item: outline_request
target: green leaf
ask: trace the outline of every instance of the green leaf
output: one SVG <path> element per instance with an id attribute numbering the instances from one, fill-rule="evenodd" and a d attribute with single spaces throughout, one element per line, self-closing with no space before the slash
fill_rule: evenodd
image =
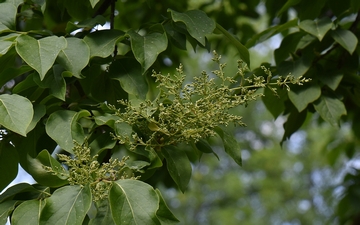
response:
<path id="1" fill-rule="evenodd" d="M 12 200 L 8 201 L 7 201 L 0 203 L 0 223 L 1 225 L 5 225 L 7 221 L 8 216 L 9 216 L 14 209 L 15 207 L 18 203 L 18 201 Z"/>
<path id="2" fill-rule="evenodd" d="M 206 39 L 205 35 L 210 34 L 213 32 L 216 26 L 215 22 L 210 18 L 203 11 L 197 10 L 191 10 L 184 13 L 180 13 L 170 9 L 168 9 L 168 12 L 170 12 L 172 17 L 173 21 L 177 22 L 181 22 L 185 24 L 188 31 L 191 36 L 204 46 L 205 46 Z"/>
<path id="3" fill-rule="evenodd" d="M 145 99 L 148 90 L 148 86 L 144 77 L 142 74 L 140 65 L 136 61 L 135 59 L 131 58 L 123 58 L 112 63 L 109 69 L 109 74 L 111 78 L 119 81 L 122 88 L 128 93 L 137 97 L 141 99 Z"/>
<path id="4" fill-rule="evenodd" d="M 322 83 L 326 85 L 333 90 L 336 90 L 340 83 L 344 75 L 337 71 L 331 72 L 333 71 L 329 72 L 318 73 L 318 77 L 317 77 Z"/>
<path id="5" fill-rule="evenodd" d="M 198 139 L 200 140 L 195 143 L 196 150 L 197 148 L 200 152 L 207 153 L 211 153 L 215 155 L 218 159 L 219 161 L 219 157 L 213 150 L 206 140 L 202 139 Z"/>
<path id="6" fill-rule="evenodd" d="M 288 99 L 288 95 L 286 91 L 281 89 L 278 89 L 277 92 L 278 96 L 275 95 L 273 91 L 272 92 L 269 88 L 265 88 L 264 91 L 264 95 L 262 98 L 262 100 L 266 107 L 269 112 L 273 115 L 274 119 L 275 119 L 280 115 L 282 114 L 285 108 L 284 102 Z"/>
<path id="7" fill-rule="evenodd" d="M 134 153 L 145 156 L 147 158 L 148 158 L 151 164 L 147 169 L 148 170 L 155 168 L 163 167 L 161 166 L 163 165 L 162 160 L 157 153 L 152 147 L 146 146 L 145 148 L 143 147 L 137 147 L 134 151 Z M 117 132 L 119 132 L 118 130 Z M 127 130 L 126 132 L 128 132 Z"/>
<path id="8" fill-rule="evenodd" d="M 109 201 L 108 199 L 105 199 L 97 202 L 95 202 L 96 208 L 97 209 L 96 216 L 89 221 L 89 225 L 115 225 L 115 223 L 112 217 Z"/>
<path id="9" fill-rule="evenodd" d="M 294 108 L 291 112 L 283 126 L 285 131 L 281 143 L 280 141 L 281 146 L 283 142 L 290 138 L 291 135 L 299 129 L 305 120 L 306 119 L 307 111 L 305 110 L 299 113 L 297 109 Z"/>
<path id="10" fill-rule="evenodd" d="M 15 25 L 17 10 L 17 6 L 16 6 L 13 4 L 5 2 L 6 3 L 0 3 L 0 18 L 1 24 L 2 24 L 8 29 L 15 29 Z M 0 30 L 1 30 L 5 29 L 3 27 L 2 29 L 0 25 Z"/>
<path id="11" fill-rule="evenodd" d="M 120 41 L 120 39 L 124 38 L 124 32 L 119 30 L 101 30 L 89 34 L 83 39 L 90 49 L 90 58 L 97 56 L 100 57 L 105 58 L 107 57 L 114 52 L 115 46 L 118 41 Z"/>
<path id="12" fill-rule="evenodd" d="M 180 222 L 173 214 L 170 210 L 165 201 L 160 191 L 161 190 L 155 189 L 160 201 L 159 204 L 159 208 L 156 214 L 162 225 L 163 224 L 169 225 L 173 224 L 177 224 L 179 222 Z"/>
<path id="13" fill-rule="evenodd" d="M 165 32 L 161 33 L 153 32 L 155 33 L 149 33 L 144 36 L 142 36 L 133 30 L 131 30 L 126 33 L 130 36 L 131 43 L 131 47 L 134 55 L 137 61 L 141 64 L 143 73 L 149 69 L 152 64 L 156 61 L 158 55 L 162 52 L 166 50 L 168 43 L 167 37 Z"/>
<path id="14" fill-rule="evenodd" d="M 110 203 L 110 207 L 113 217 L 115 224 L 120 225 L 150 225 L 148 224 L 156 225 L 160 225 L 160 222 L 156 216 L 156 212 L 159 206 L 159 199 L 154 189 L 149 185 L 143 182 L 136 180 L 127 179 L 123 180 L 114 181 L 112 187 L 110 190 L 109 197 Z"/>
<path id="15" fill-rule="evenodd" d="M 216 24 L 216 26 L 217 30 L 218 30 L 227 37 L 231 44 L 235 46 L 239 53 L 241 59 L 250 67 L 250 57 L 248 49 L 232 34 L 230 33 L 226 30 L 219 24 Z"/>
<path id="16" fill-rule="evenodd" d="M 60 163 L 51 156 L 47 150 L 42 150 L 35 159 L 29 156 L 27 157 L 28 161 L 28 172 L 39 184 L 51 187 L 59 187 L 64 185 L 68 183 L 65 176 L 60 178 L 52 173 L 45 170 L 44 166 L 50 167 L 55 171 L 65 174 L 66 172 L 65 170 Z"/>
<path id="17" fill-rule="evenodd" d="M 162 148 L 162 151 L 161 151 L 165 158 L 167 163 L 167 168 L 169 172 L 170 175 L 177 185 L 182 192 L 184 193 L 186 189 L 191 177 L 192 169 L 190 162 L 186 154 L 183 150 L 178 148 L 174 146 L 167 146 Z"/>
<path id="18" fill-rule="evenodd" d="M 13 145 L 11 145 L 8 141 L 4 140 L 0 140 L 0 170 L 5 172 L 0 173 L 0 191 L 2 191 L 12 180 L 16 178 L 18 171 L 18 155 L 16 150 Z"/>
<path id="19" fill-rule="evenodd" d="M 234 137 L 226 132 L 222 129 L 218 127 L 217 126 L 214 130 L 220 137 L 222 139 L 224 147 L 226 153 L 233 158 L 236 163 L 240 166 L 242 166 L 241 149 L 239 144 Z"/>
<path id="20" fill-rule="evenodd" d="M 8 129 L 21 135 L 26 136 L 28 126 L 32 120 L 33 116 L 33 106 L 28 99 L 16 94 L 10 95 L 6 94 L 2 94 L 0 97 L 0 124 Z"/>
<path id="21" fill-rule="evenodd" d="M 16 195 L 21 193 L 28 192 L 38 192 L 38 194 L 42 193 L 29 184 L 27 183 L 19 183 L 12 186 L 10 187 L 0 195 L 0 203 L 6 201 L 13 199 Z"/>
<path id="22" fill-rule="evenodd" d="M 0 57 L 6 54 L 11 47 L 12 47 L 14 43 L 11 41 L 0 41 Z"/>
<path id="23" fill-rule="evenodd" d="M 46 113 L 46 107 L 43 105 L 38 104 L 33 106 L 34 110 L 34 113 L 33 118 L 26 131 L 28 133 L 35 128 L 35 127 L 40 120 Z"/>
<path id="24" fill-rule="evenodd" d="M 18 68 L 15 68 L 11 67 L 4 70 L 5 71 L 0 72 L 0 87 L 1 87 L 7 83 L 7 82 L 16 77 L 28 72 L 32 70 L 32 68 L 26 65 L 24 65 Z"/>
<path id="25" fill-rule="evenodd" d="M 277 15 L 278 16 L 279 16 L 289 9 L 292 6 L 296 5 L 300 2 L 302 1 L 300 0 L 288 0 L 282 7 L 279 11 Z"/>
<path id="26" fill-rule="evenodd" d="M 81 21 L 81 22 L 75 24 L 74 22 L 70 21 L 67 24 L 66 29 L 65 29 L 68 34 L 71 33 L 71 32 L 81 28 L 92 28 L 96 26 L 97 25 L 104 25 L 107 21 L 105 17 L 101 15 L 97 15 L 96 17 Z"/>
<path id="27" fill-rule="evenodd" d="M 263 42 L 267 40 L 271 37 L 288 29 L 297 26 L 298 18 L 291 20 L 283 24 L 271 27 L 267 29 L 256 35 L 252 38 L 246 43 L 246 47 L 249 48 L 254 46 L 259 43 Z"/>
<path id="28" fill-rule="evenodd" d="M 278 66 L 278 69 L 279 75 L 284 76 L 290 74 L 297 78 L 304 75 L 310 69 L 312 62 L 312 57 L 310 56 L 304 56 L 294 61 L 285 61 Z"/>
<path id="29" fill-rule="evenodd" d="M 30 225 L 37 225 L 39 224 L 40 214 L 41 211 L 44 206 L 44 204 L 43 200 L 39 200 L 36 199 L 32 200 L 26 201 L 21 204 L 15 209 L 11 218 L 11 224 L 14 225 L 21 225 L 25 224 Z"/>
<path id="30" fill-rule="evenodd" d="M 87 213 L 90 208 L 92 200 L 90 189 L 88 186 L 83 187 L 77 186 L 66 186 L 56 190 L 51 197 L 46 199 L 46 204 L 43 209 L 40 216 L 40 221 L 39 225 L 81 225 Z"/>
<path id="31" fill-rule="evenodd" d="M 46 133 L 54 140 L 58 143 L 61 148 L 73 154 L 72 149 L 74 146 L 74 140 L 81 144 L 82 144 L 85 138 L 84 132 L 82 126 L 76 121 L 79 119 L 79 115 L 90 116 L 90 113 L 87 111 L 83 111 L 77 112 L 65 110 L 61 110 L 55 112 L 50 115 L 46 123 Z M 83 115 L 83 113 L 84 112 L 87 114 Z"/>
<path id="32" fill-rule="evenodd" d="M 331 125 L 335 126 L 339 126 L 339 122 L 342 115 L 346 115 L 347 113 L 344 103 L 338 99 L 334 97 L 324 96 L 323 94 L 314 104 L 315 109 L 325 121 L 329 122 Z"/>
<path id="33" fill-rule="evenodd" d="M 325 17 L 318 20 L 312 21 L 314 20 L 305 20 L 300 22 L 299 27 L 303 30 L 313 35 L 319 39 L 319 41 L 323 41 L 322 40 L 328 31 L 332 28 L 333 24 L 331 19 L 327 17 Z"/>
<path id="34" fill-rule="evenodd" d="M 70 71 L 75 77 L 80 78 L 81 78 L 81 70 L 88 64 L 90 56 L 90 50 L 84 40 L 76 38 L 67 38 L 67 46 L 65 49 L 61 50 L 58 56 L 57 61 L 58 62 L 66 69 L 64 70 Z"/>
<path id="35" fill-rule="evenodd" d="M 66 39 L 63 37 L 52 36 L 43 38 L 39 40 L 34 39 L 34 38 L 27 35 L 20 35 L 16 40 L 16 51 L 25 62 L 39 73 L 41 80 L 44 79 L 46 72 L 51 68 L 54 63 L 56 58 L 61 50 L 66 48 L 67 44 Z"/>
<path id="36" fill-rule="evenodd" d="M 339 29 L 333 30 L 331 34 L 335 41 L 341 45 L 344 48 L 351 54 L 355 51 L 358 41 L 357 37 L 351 31 L 347 30 Z"/>
<path id="37" fill-rule="evenodd" d="M 91 4 L 91 5 L 93 9 L 100 0 L 89 0 Z"/>
<path id="38" fill-rule="evenodd" d="M 288 93 L 289 98 L 291 101 L 295 106 L 299 112 L 303 111 L 307 106 L 308 104 L 313 102 L 320 97 L 321 93 L 321 89 L 319 85 L 312 83 L 311 85 L 307 85 L 299 86 L 295 85 L 290 88 L 292 89 Z"/>

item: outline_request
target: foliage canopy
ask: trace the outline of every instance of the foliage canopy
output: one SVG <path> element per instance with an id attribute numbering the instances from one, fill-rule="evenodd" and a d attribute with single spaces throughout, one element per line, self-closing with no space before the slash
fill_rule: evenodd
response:
<path id="1" fill-rule="evenodd" d="M 243 125 L 240 116 L 231 114 L 230 109 L 260 97 L 273 116 L 287 115 L 283 143 L 314 114 L 320 115 L 319 120 L 337 126 L 345 122 L 351 123 L 354 135 L 360 138 L 359 101 L 360 90 L 359 63 L 360 3 L 356 0 L 337 1 L 333 0 L 310 1 L 278 0 L 217 1 L 207 2 L 175 1 L 55 0 L 1 0 L 0 5 L 0 123 L 1 127 L 0 158 L 1 172 L 0 189 L 4 189 L 16 176 L 19 163 L 39 184 L 19 184 L 9 188 L 0 197 L 0 223 L 4 223 L 9 215 L 13 224 L 170 224 L 179 222 L 169 209 L 158 189 L 154 189 L 159 177 L 165 176 L 169 186 L 176 186 L 184 193 L 191 177 L 191 161 L 200 158 L 203 153 L 215 154 L 207 138 L 216 135 L 223 141 L 224 150 L 241 166 L 241 149 L 235 138 L 224 127 L 231 122 Z M 180 60 L 192 49 L 215 50 L 225 55 L 235 49 L 239 58 L 238 71 L 234 76 L 225 74 L 219 56 L 215 54 L 214 59 L 219 68 L 210 75 L 205 71 L 187 85 Z M 284 36 L 280 46 L 274 52 L 275 65 L 266 63 L 258 68 L 251 68 L 249 49 L 277 34 Z M 358 204 L 351 200 L 360 198 L 353 190 L 359 183 L 350 181 L 339 208 L 338 217 L 341 223 L 354 220 L 360 215 Z M 268 27 L 260 32 L 252 24 L 259 16 L 262 7 L 269 19 Z M 359 180 L 358 172 L 345 178 L 353 181 Z M 355 147 L 344 152 L 351 158 L 355 153 Z M 155 71 L 171 71 L 168 76 Z M 98 29 L 105 24 L 109 29 Z"/>

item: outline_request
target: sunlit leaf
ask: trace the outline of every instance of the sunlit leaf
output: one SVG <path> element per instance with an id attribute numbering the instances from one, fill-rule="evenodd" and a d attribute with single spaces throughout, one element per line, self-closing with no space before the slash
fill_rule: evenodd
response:
<path id="1" fill-rule="evenodd" d="M 17 6 L 13 5 L 15 4 L 4 2 L 6 3 L 0 3 L 0 23 L 3 24 L 4 27 L 2 29 L 0 25 L 0 30 L 6 29 L 6 28 L 10 29 L 14 29 L 15 28 L 15 24 L 17 11 Z"/>
<path id="2" fill-rule="evenodd" d="M 149 185 L 143 182 L 136 180 L 127 179 L 125 180 L 119 180 L 113 183 L 112 187 L 109 194 L 110 207 L 113 217 L 115 224 L 120 225 L 147 225 L 151 224 L 156 225 L 160 225 L 160 221 L 158 219 L 156 215 L 159 205 L 159 198 L 157 194 L 153 188 Z"/>
<path id="3" fill-rule="evenodd" d="M 189 160 L 185 152 L 181 149 L 174 146 L 167 146 L 162 148 L 162 153 L 164 156 L 166 160 L 169 173 L 179 188 L 184 193 L 186 189 L 191 177 L 192 172 L 192 168 Z"/>
<path id="4" fill-rule="evenodd" d="M 46 72 L 51 68 L 54 63 L 56 58 L 61 50 L 66 48 L 67 44 L 66 39 L 63 37 L 52 36 L 43 38 L 39 40 L 36 39 L 27 35 L 20 35 L 16 40 L 16 51 L 27 64 L 33 68 L 39 73 L 41 80 L 44 79 Z"/>
<path id="5" fill-rule="evenodd" d="M 108 199 L 103 199 L 105 200 L 101 200 L 95 203 L 97 212 L 96 211 L 96 216 L 89 221 L 89 225 L 115 225 L 115 223 L 112 217 L 112 213 L 111 213 L 109 201 Z"/>
<path id="6" fill-rule="evenodd" d="M 90 189 L 88 186 L 83 187 L 77 186 L 66 186 L 56 190 L 51 196 L 51 197 L 46 199 L 46 203 L 41 213 L 40 217 L 40 221 L 39 225 L 81 225 L 87 213 L 90 208 L 92 200 Z"/>
<path id="7" fill-rule="evenodd" d="M 33 117 L 33 106 L 28 99 L 16 94 L 10 95 L 6 94 L 2 94 L 0 97 L 0 124 L 8 129 L 21 135 L 26 136 L 27 129 L 31 122 Z"/>

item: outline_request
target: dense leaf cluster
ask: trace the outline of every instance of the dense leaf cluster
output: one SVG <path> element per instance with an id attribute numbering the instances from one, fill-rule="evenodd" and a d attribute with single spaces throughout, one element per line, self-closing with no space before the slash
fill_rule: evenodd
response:
<path id="1" fill-rule="evenodd" d="M 303 84 L 303 77 L 311 78 L 312 82 L 294 87 L 288 92 L 279 89 L 275 97 L 273 87 L 264 89 L 264 103 L 275 118 L 281 115 L 287 116 L 283 141 L 287 140 L 314 112 L 331 125 L 339 126 L 342 120 L 351 122 L 354 133 L 359 138 L 359 67 L 360 5 L 358 0 L 322 0 L 316 1 L 274 0 L 218 1 L 193 3 L 191 10 L 188 1 L 177 1 L 53 0 L 1 0 L 0 5 L 0 118 L 1 131 L 0 152 L 0 171 L 8 171 L 0 175 L 0 190 L 4 189 L 16 176 L 19 164 L 37 181 L 36 185 L 19 184 L 8 189 L 0 197 L 0 223 L 4 223 L 10 214 L 12 224 L 131 224 L 140 221 L 144 224 L 174 224 L 177 220 L 168 209 L 159 192 L 146 183 L 155 183 L 158 176 L 171 177 L 177 187 L 184 192 L 190 179 L 192 170 L 189 158 L 199 157 L 202 153 L 214 153 L 206 138 L 216 133 L 223 141 L 225 151 L 240 165 L 241 161 L 240 146 L 233 136 L 219 126 L 234 122 L 241 123 L 241 117 L 228 114 L 227 110 L 254 99 L 259 94 L 255 90 L 273 83 L 287 88 L 288 83 Z M 284 36 L 280 46 L 274 52 L 275 65 L 254 69 L 256 76 L 239 66 L 239 73 L 233 79 L 223 75 L 223 64 L 213 73 L 221 79 L 218 85 L 205 73 L 184 87 L 182 70 L 178 79 L 149 71 L 175 70 L 169 64 L 176 63 L 188 47 L 212 49 L 210 42 L 225 52 L 233 47 L 245 63 L 251 67 L 248 49 L 277 34 Z M 111 181 L 107 199 L 91 203 L 94 198 L 90 186 L 74 177 L 69 180 L 60 163 L 52 156 L 59 151 L 73 156 L 77 151 L 74 141 L 81 145 L 88 140 L 87 159 L 97 165 L 108 165 L 126 155 L 132 156 L 125 165 L 142 177 L 138 180 L 117 180 L 118 176 Z M 359 184 L 350 181 L 339 209 L 339 221 L 344 223 L 359 215 L 359 210 L 347 210 L 349 200 L 360 198 L 353 190 Z M 269 28 L 259 32 L 250 21 L 260 17 L 262 6 L 269 17 Z M 74 163 L 71 157 L 61 157 L 74 168 L 83 163 Z M 186 151 L 178 142 L 190 142 L 192 152 Z M 346 178 L 355 181 L 360 176 L 356 174 Z M 354 156 L 354 149 L 346 152 L 349 157 Z M 120 145 L 111 135 L 120 138 Z M 237 14 L 248 20 L 236 19 Z M 111 29 L 98 29 L 105 25 Z"/>

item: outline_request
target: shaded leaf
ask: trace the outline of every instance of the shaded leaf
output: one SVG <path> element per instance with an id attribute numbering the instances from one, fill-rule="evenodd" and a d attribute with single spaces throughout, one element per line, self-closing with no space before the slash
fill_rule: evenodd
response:
<path id="1" fill-rule="evenodd" d="M 38 104 L 33 106 L 34 112 L 34 114 L 31 122 L 28 127 L 26 131 L 27 133 L 34 129 L 37 124 L 40 120 L 46 113 L 46 107 L 43 105 Z"/>
<path id="2" fill-rule="evenodd" d="M 318 20 L 312 21 L 314 20 L 305 20 L 300 22 L 299 27 L 303 30 L 313 35 L 319 39 L 319 41 L 321 41 L 329 30 L 332 28 L 333 24 L 331 19 L 327 17 L 325 17 Z"/>
<path id="3" fill-rule="evenodd" d="M 326 85 L 333 90 L 336 90 L 340 83 L 344 75 L 345 74 L 342 74 L 337 71 L 334 72 L 336 73 L 332 72 L 327 72 L 319 73 L 317 78 L 324 84 Z"/>
<path id="4" fill-rule="evenodd" d="M 302 111 L 306 108 L 308 104 L 313 102 L 320 97 L 321 93 L 321 89 L 319 85 L 312 83 L 314 84 L 308 85 L 298 86 L 296 85 L 292 86 L 290 92 L 288 92 L 288 93 L 289 98 L 300 113 Z"/>
<path id="5" fill-rule="evenodd" d="M 93 9 L 100 0 L 89 0 L 91 4 L 91 5 Z"/>
<path id="6" fill-rule="evenodd" d="M 240 166 L 242 166 L 241 150 L 240 145 L 234 137 L 220 128 L 218 127 L 217 126 L 214 130 L 220 137 L 222 139 L 224 147 L 226 153 L 233 158 L 236 163 Z"/>
<path id="7" fill-rule="evenodd" d="M 173 214 L 170 210 L 163 197 L 159 189 L 155 189 L 160 201 L 159 204 L 159 208 L 156 214 L 162 225 L 163 224 L 176 224 L 179 222 L 180 222 Z"/>
<path id="8" fill-rule="evenodd" d="M 112 213 L 111 213 L 109 201 L 108 199 L 105 199 L 97 202 L 95 202 L 96 208 L 97 209 L 96 216 L 89 221 L 89 225 L 114 225 L 115 223 L 112 217 Z"/>
<path id="9" fill-rule="evenodd" d="M 119 81 L 122 88 L 128 93 L 137 97 L 141 99 L 145 99 L 148 90 L 148 86 L 144 77 L 142 74 L 141 66 L 137 63 L 135 59 L 131 58 L 123 58 L 112 63 L 109 69 L 109 73 L 111 78 Z"/>
<path id="10" fill-rule="evenodd" d="M 124 38 L 124 32 L 119 30 L 101 30 L 89 34 L 89 35 L 85 36 L 84 39 L 83 39 L 90 49 L 90 58 L 97 56 L 100 57 L 105 58 L 112 54 L 115 48 L 116 43 L 121 39 Z"/>
<path id="11" fill-rule="evenodd" d="M 131 43 L 131 47 L 134 55 L 137 61 L 141 64 L 142 68 L 142 72 L 147 71 L 150 67 L 156 60 L 157 56 L 162 52 L 166 50 L 168 42 L 167 37 L 165 32 L 161 33 L 156 32 L 147 34 L 144 36 L 142 36 L 134 31 L 135 30 L 131 30 L 126 33 L 130 36 Z"/>
<path id="12" fill-rule="evenodd" d="M 0 171 L 4 171 L 0 174 L 0 191 L 2 191 L 12 180 L 16 178 L 18 171 L 18 155 L 16 150 L 13 145 L 11 145 L 8 141 L 4 140 L 0 140 Z"/>
<path id="13" fill-rule="evenodd" d="M 65 174 L 66 172 L 59 162 L 52 157 L 47 150 L 43 150 L 38 154 L 36 158 L 33 158 L 29 156 L 27 157 L 28 163 L 28 171 L 27 171 L 39 184 L 51 187 L 59 187 L 64 185 L 68 183 L 65 176 L 60 178 L 52 173 L 45 170 L 43 166 L 51 167 L 54 171 Z"/>
<path id="14" fill-rule="evenodd" d="M 7 83 L 9 81 L 14 78 L 30 71 L 33 70 L 30 66 L 24 65 L 23 65 L 18 68 L 15 68 L 11 67 L 6 69 L 0 73 L 0 87 L 1 87 Z"/>
<path id="15" fill-rule="evenodd" d="M 294 108 L 291 112 L 283 126 L 285 131 L 281 143 L 280 141 L 281 146 L 283 142 L 290 138 L 291 135 L 299 129 L 305 120 L 306 119 L 307 111 L 305 110 L 299 113 L 297 110 L 297 109 Z"/>
<path id="16" fill-rule="evenodd" d="M 113 217 L 115 224 L 120 225 L 147 225 L 151 224 L 156 225 L 160 225 L 160 221 L 158 219 L 156 215 L 159 205 L 159 199 L 154 189 L 149 185 L 143 182 L 136 180 L 126 179 L 124 180 L 120 180 L 113 182 L 112 188 L 111 188 L 109 193 L 110 207 Z"/>
<path id="17" fill-rule="evenodd" d="M 31 122 L 33 117 L 33 106 L 28 99 L 16 94 L 10 95 L 6 94 L 2 94 L 0 97 L 0 124 L 10 130 L 17 133 L 22 135 L 26 137 L 27 129 Z"/>
<path id="18" fill-rule="evenodd" d="M 210 34 L 213 32 L 216 26 L 214 21 L 206 15 L 207 14 L 202 11 L 198 10 L 192 10 L 182 13 L 180 13 L 170 9 L 168 9 L 168 12 L 170 12 L 172 17 L 173 21 L 177 22 L 181 22 L 185 24 L 189 34 L 204 46 L 205 46 L 205 42 L 206 40 L 205 35 Z"/>
<path id="19" fill-rule="evenodd" d="M 324 120 L 328 122 L 332 125 L 335 126 L 339 126 L 339 122 L 342 115 L 346 115 L 347 113 L 346 109 L 343 102 L 338 99 L 334 97 L 325 96 L 321 96 L 314 104 L 314 106 L 316 110 Z"/>
<path id="20" fill-rule="evenodd" d="M 285 76 L 289 74 L 293 75 L 296 79 L 297 78 L 304 75 L 310 69 L 312 61 L 312 57 L 308 56 L 304 56 L 294 61 L 285 61 L 281 63 L 278 67 L 278 71 L 281 76 Z"/>
<path id="21" fill-rule="evenodd" d="M 12 47 L 14 43 L 11 41 L 0 41 L 0 57 L 6 54 L 11 47 Z"/>
<path id="22" fill-rule="evenodd" d="M 15 4 L 4 2 L 6 3 L 0 3 L 0 23 L 5 27 L 1 27 L 0 25 L 0 31 L 2 30 L 9 29 L 13 29 L 15 28 L 15 24 L 17 11 L 17 6 L 13 5 Z"/>
<path id="23" fill-rule="evenodd" d="M 292 20 L 291 20 L 283 24 L 271 27 L 267 29 L 256 35 L 252 38 L 246 43 L 246 47 L 249 48 L 254 46 L 257 44 L 269 39 L 271 37 L 288 29 L 294 27 L 296 27 L 298 19 L 297 18 Z"/>
<path id="24" fill-rule="evenodd" d="M 200 140 L 195 143 L 196 150 L 197 149 L 201 152 L 206 153 L 210 153 L 214 154 L 217 158 L 219 161 L 219 157 L 213 150 L 206 140 L 202 139 L 198 139 Z"/>
<path id="25" fill-rule="evenodd" d="M 84 40 L 76 38 L 67 38 L 67 46 L 65 49 L 61 50 L 57 58 L 57 62 L 59 62 L 65 69 L 66 70 L 70 71 L 75 77 L 80 78 L 81 78 L 81 70 L 88 64 L 90 57 L 90 50 Z"/>
<path id="26" fill-rule="evenodd" d="M 32 200 L 26 201 L 21 204 L 15 209 L 11 218 L 11 224 L 14 225 L 21 225 L 25 224 L 30 225 L 37 225 L 39 224 L 40 214 L 41 211 L 44 206 L 44 204 L 43 200 L 38 200 L 36 199 Z"/>
<path id="27" fill-rule="evenodd" d="M 61 50 L 66 48 L 67 43 L 65 38 L 63 37 L 52 36 L 43 38 L 39 40 L 34 39 L 34 38 L 27 35 L 20 35 L 16 40 L 16 51 L 27 64 L 33 68 L 39 73 L 41 80 L 44 79 L 46 72 L 51 68 L 54 63 L 56 58 Z"/>
<path id="28" fill-rule="evenodd" d="M 51 196 L 51 197 L 46 199 L 46 203 L 41 213 L 40 217 L 40 221 L 39 225 L 55 225 L 53 224 L 62 225 L 81 225 L 87 213 L 90 208 L 92 200 L 90 189 L 88 186 L 83 187 L 77 186 L 66 186 L 56 190 Z"/>
<path id="29" fill-rule="evenodd" d="M 8 216 L 9 216 L 14 209 L 15 207 L 18 203 L 18 201 L 14 200 L 9 200 L 11 201 L 7 201 L 0 203 L 0 224 L 5 225 L 7 221 Z"/>
<path id="30" fill-rule="evenodd" d="M 27 183 L 18 183 L 6 189 L 0 196 L 0 203 L 5 201 L 12 200 L 17 194 L 27 192 L 38 192 L 40 195 L 41 191 L 38 190 L 31 185 Z"/>
<path id="31" fill-rule="evenodd" d="M 191 177 L 192 169 L 190 162 L 186 154 L 183 150 L 178 148 L 174 146 L 166 146 L 162 148 L 162 153 L 166 159 L 168 172 L 179 188 L 184 193 L 186 189 Z"/>
<path id="32" fill-rule="evenodd" d="M 288 0 L 282 7 L 279 11 L 277 15 L 279 16 L 289 9 L 291 6 L 296 5 L 302 0 Z"/>
<path id="33" fill-rule="evenodd" d="M 341 45 L 344 48 L 351 54 L 355 51 L 358 41 L 357 37 L 350 31 L 348 30 L 339 29 L 332 31 L 332 33 L 331 34 L 335 41 Z"/>
<path id="34" fill-rule="evenodd" d="M 97 15 L 96 17 L 81 21 L 80 22 L 75 24 L 74 22 L 70 21 L 67 24 L 65 29 L 67 33 L 71 33 L 71 32 L 81 28 L 92 28 L 96 26 L 97 25 L 103 25 L 106 23 L 106 19 L 105 17 L 101 15 Z"/>
<path id="35" fill-rule="evenodd" d="M 273 115 L 274 119 L 275 119 L 280 115 L 282 114 L 285 108 L 285 107 L 284 103 L 287 98 L 288 100 L 288 95 L 286 91 L 281 89 L 278 89 L 277 92 L 278 96 L 275 95 L 273 91 L 272 92 L 269 88 L 265 88 L 264 91 L 264 95 L 262 98 L 263 103 L 264 103 L 268 111 Z"/>

